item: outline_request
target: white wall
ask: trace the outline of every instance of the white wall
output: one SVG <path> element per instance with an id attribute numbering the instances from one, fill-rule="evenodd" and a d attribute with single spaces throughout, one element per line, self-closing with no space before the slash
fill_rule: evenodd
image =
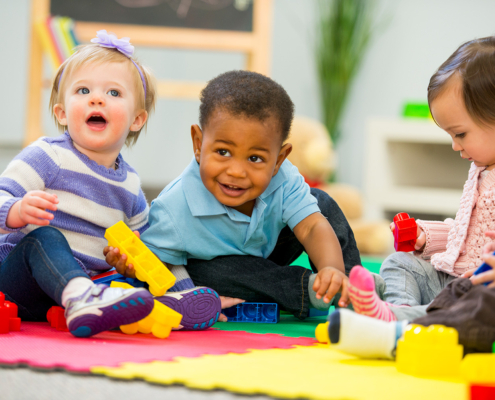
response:
<path id="1" fill-rule="evenodd" d="M 373 42 L 355 82 L 342 123 L 342 140 L 339 147 L 340 180 L 363 187 L 363 159 L 366 147 L 364 141 L 367 119 L 371 116 L 399 116 L 405 100 L 425 100 L 428 81 L 435 69 L 465 40 L 495 34 L 495 2 L 489 0 L 379 0 L 380 11 L 391 17 L 388 26 Z M 275 0 L 272 42 L 272 77 L 285 87 L 296 105 L 296 114 L 320 118 L 317 81 L 312 52 L 316 0 Z M 189 126 L 197 121 L 199 101 L 159 100 L 156 114 L 151 117 L 148 132 L 140 138 L 136 147 L 125 154 L 139 172 L 145 185 L 161 187 L 177 176 L 188 163 L 192 154 L 189 136 Z M 0 26 L 0 53 L 3 58 L 0 69 L 2 95 L 0 99 L 0 151 L 4 146 L 1 141 L 10 138 L 20 142 L 24 131 L 27 68 L 29 31 L 29 0 L 17 0 L 0 2 L 0 14 L 3 22 Z M 243 57 L 239 54 L 210 53 L 173 50 L 164 51 L 148 48 L 137 48 L 137 56 L 152 68 L 160 79 L 174 79 L 207 80 L 226 70 L 243 67 Z M 46 134 L 56 135 L 52 121 L 46 112 L 43 128 Z"/>

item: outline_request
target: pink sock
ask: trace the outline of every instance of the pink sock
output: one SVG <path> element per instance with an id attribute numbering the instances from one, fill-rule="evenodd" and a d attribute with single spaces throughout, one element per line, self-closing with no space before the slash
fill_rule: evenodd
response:
<path id="1" fill-rule="evenodd" d="M 388 321 L 396 321 L 397 319 L 395 315 L 389 308 L 390 304 L 381 300 L 375 290 L 375 285 L 373 277 L 366 269 L 361 266 L 355 266 L 351 271 L 349 276 L 350 282 L 350 286 L 349 291 L 352 304 L 356 313 L 364 315 L 381 320 Z"/>

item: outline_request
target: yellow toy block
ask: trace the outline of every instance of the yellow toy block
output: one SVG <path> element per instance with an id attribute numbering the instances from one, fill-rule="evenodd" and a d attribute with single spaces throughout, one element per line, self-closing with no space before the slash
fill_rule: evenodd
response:
<path id="1" fill-rule="evenodd" d="M 461 377 L 470 383 L 483 384 L 488 383 L 492 384 L 495 383 L 495 354 L 491 353 L 487 353 L 485 354 L 468 354 L 461 363 Z"/>
<path id="2" fill-rule="evenodd" d="M 165 266 L 146 246 L 127 226 L 123 221 L 119 222 L 106 230 L 105 237 L 108 241 L 109 246 L 119 248 L 120 252 L 126 254 L 128 258 L 126 265 L 133 264 L 136 274 L 136 278 L 149 284 L 149 290 L 155 296 L 163 296 L 167 290 L 175 284 L 175 277 Z"/>
<path id="3" fill-rule="evenodd" d="M 329 322 L 325 322 L 327 323 L 322 323 L 317 325 L 315 332 L 315 336 L 319 343 L 330 343 L 328 333 Z"/>
<path id="4" fill-rule="evenodd" d="M 399 372 L 422 377 L 457 376 L 459 373 L 460 364 L 463 356 L 463 346 L 458 344 L 458 332 L 453 328 L 446 327 L 441 325 L 432 325 L 428 327 L 413 324 L 408 326 L 402 338 L 398 340 L 396 359 L 396 365 Z"/>
<path id="5" fill-rule="evenodd" d="M 146 334 L 151 333 L 156 337 L 161 338 L 165 338 L 169 336 L 172 328 L 178 328 L 182 319 L 182 315 L 173 310 L 156 300 L 154 300 L 154 307 L 151 313 L 143 319 L 135 323 L 121 326 L 119 327 L 125 334 L 134 334 L 138 332 L 144 333 Z M 132 286 L 124 282 L 118 282 L 112 281 L 110 287 L 120 287 L 126 289 L 132 288 Z"/>

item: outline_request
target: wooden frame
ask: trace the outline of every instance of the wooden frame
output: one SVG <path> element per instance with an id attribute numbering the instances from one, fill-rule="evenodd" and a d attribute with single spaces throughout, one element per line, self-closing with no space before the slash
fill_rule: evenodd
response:
<path id="1" fill-rule="evenodd" d="M 168 48 L 180 48 L 219 51 L 232 51 L 246 54 L 246 69 L 269 75 L 270 65 L 272 7 L 272 0 L 254 0 L 253 13 L 253 32 L 243 32 L 178 28 L 81 22 L 76 21 L 75 28 L 77 37 L 84 42 L 89 42 L 95 35 L 97 30 L 105 29 L 114 33 L 119 37 L 130 36 L 134 45 L 150 46 Z M 32 0 L 31 9 L 31 50 L 30 55 L 27 115 L 24 145 L 27 145 L 42 136 L 41 124 L 42 120 L 41 106 L 42 102 L 42 90 L 48 86 L 43 80 L 43 48 L 34 28 L 34 22 L 48 18 L 50 10 L 50 0 Z M 158 96 L 170 98 L 197 99 L 205 83 L 201 82 L 166 81 L 158 81 Z"/>

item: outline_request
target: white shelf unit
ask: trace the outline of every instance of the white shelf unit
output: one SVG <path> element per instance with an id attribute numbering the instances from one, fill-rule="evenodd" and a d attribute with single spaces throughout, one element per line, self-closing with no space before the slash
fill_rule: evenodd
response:
<path id="1" fill-rule="evenodd" d="M 448 216 L 454 217 L 458 209 L 463 186 L 467 178 L 470 163 L 460 157 L 459 153 L 452 150 L 451 137 L 430 120 L 408 119 L 376 119 L 370 119 L 367 125 L 367 139 L 365 167 L 365 190 L 367 215 L 372 218 L 384 218 L 387 212 L 407 212 Z"/>

